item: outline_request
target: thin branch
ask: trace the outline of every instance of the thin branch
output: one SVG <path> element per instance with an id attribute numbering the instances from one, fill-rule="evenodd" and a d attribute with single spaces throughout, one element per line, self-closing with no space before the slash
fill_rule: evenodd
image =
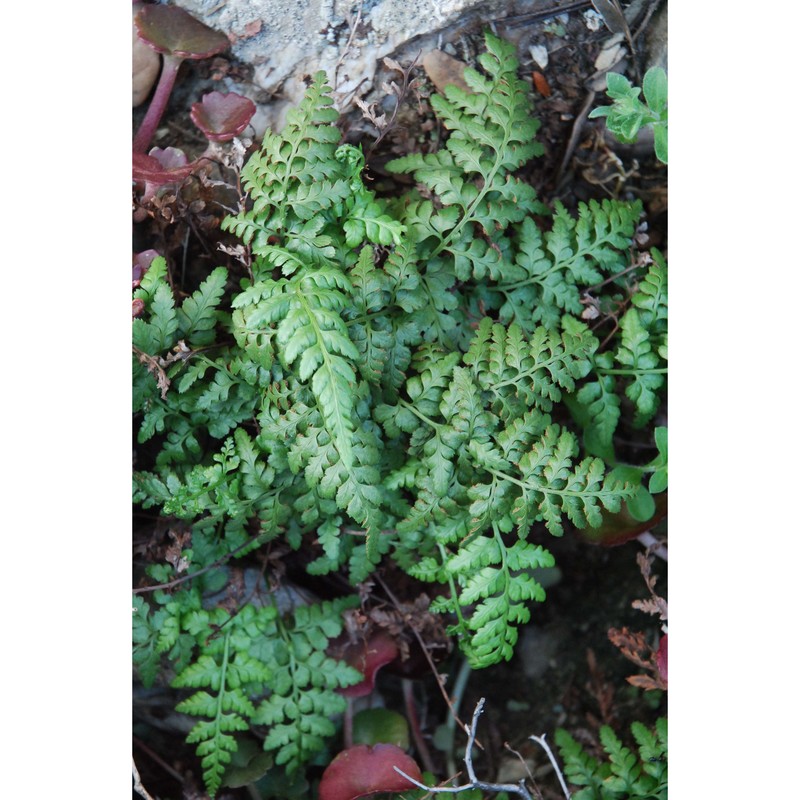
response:
<path id="1" fill-rule="evenodd" d="M 657 539 L 653 535 L 650 531 L 645 531 L 636 538 L 651 552 L 666 562 L 668 561 L 668 551 L 666 546 L 665 546 Z"/>
<path id="2" fill-rule="evenodd" d="M 545 739 L 546 734 L 544 734 L 540 737 L 531 735 L 529 738 L 539 744 L 545 751 L 556 773 L 565 796 L 567 800 L 571 800 L 571 796 L 562 773 L 555 757 Z"/>
<path id="3" fill-rule="evenodd" d="M 137 767 L 133 758 L 132 761 L 133 789 L 145 800 L 153 800 L 152 796 L 146 791 L 141 782 Z"/>
<path id="4" fill-rule="evenodd" d="M 468 731 L 466 724 L 458 717 L 457 711 L 452 701 L 444 687 L 444 678 L 438 671 L 426 646 L 421 636 L 414 625 L 410 624 L 410 628 L 418 643 L 435 677 L 440 690 L 445 701 L 453 717 L 463 730 Z M 400 602 L 379 575 L 376 572 L 375 577 L 398 612 L 403 613 Z"/>
<path id="5" fill-rule="evenodd" d="M 472 749 L 475 744 L 477 725 L 485 703 L 485 698 L 481 698 L 476 706 L 469 730 L 469 735 L 464 760 L 471 783 L 455 787 L 440 786 L 430 787 L 417 781 L 409 776 L 396 766 L 392 768 L 417 787 L 429 792 L 444 793 L 456 793 L 475 788 L 485 791 L 514 793 L 520 796 L 525 800 L 533 800 L 523 780 L 516 784 L 504 784 L 483 782 L 477 779 L 472 763 Z"/>
<path id="6" fill-rule="evenodd" d="M 338 90 L 338 77 L 339 69 L 341 66 L 350 49 L 356 35 L 361 19 L 363 3 L 363 0 L 359 5 L 359 6 L 354 24 L 352 25 L 349 37 L 347 42 L 339 57 L 334 70 L 334 77 L 333 82 L 334 90 Z"/>

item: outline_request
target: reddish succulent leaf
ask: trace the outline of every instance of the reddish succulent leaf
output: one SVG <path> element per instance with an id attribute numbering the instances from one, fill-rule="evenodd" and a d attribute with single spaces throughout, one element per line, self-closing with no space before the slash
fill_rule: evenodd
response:
<path id="1" fill-rule="evenodd" d="M 664 634 L 660 640 L 656 658 L 659 673 L 665 684 L 668 682 L 667 655 L 668 643 L 667 645 L 668 635 Z"/>
<path id="2" fill-rule="evenodd" d="M 137 14 L 135 22 L 139 37 L 156 51 L 179 58 L 202 59 L 224 51 L 230 43 L 226 35 L 207 26 L 179 6 L 147 5 Z"/>
<path id="3" fill-rule="evenodd" d="M 579 531 L 583 538 L 593 543 L 605 546 L 615 546 L 636 538 L 642 533 L 653 528 L 667 514 L 668 492 L 663 492 L 654 496 L 656 509 L 652 518 L 645 522 L 638 521 L 629 512 L 624 504 L 619 512 L 613 513 L 605 511 L 603 515 L 603 521 L 598 529 L 588 527 Z"/>
<path id="4" fill-rule="evenodd" d="M 191 174 L 195 165 L 187 162 L 186 156 L 175 148 L 167 148 L 163 150 L 155 147 L 149 155 L 133 152 L 133 177 L 135 181 L 142 181 L 157 186 L 181 180 Z"/>
<path id="5" fill-rule="evenodd" d="M 340 752 L 329 765 L 323 774 L 319 787 L 319 800 L 352 800 L 369 796 L 378 792 L 397 792 L 417 788 L 393 769 L 396 766 L 412 778 L 421 782 L 422 778 L 420 768 L 413 759 L 397 746 L 390 744 L 377 744 L 373 746 L 357 745 Z"/>
<path id="6" fill-rule="evenodd" d="M 357 639 L 353 642 L 346 633 L 332 642 L 328 650 L 330 655 L 344 661 L 364 675 L 364 679 L 361 683 L 338 689 L 340 693 L 347 697 L 360 697 L 370 694 L 374 688 L 376 674 L 381 667 L 397 658 L 399 651 L 394 639 L 387 633 L 380 631 L 372 634 L 366 639 Z"/>
<path id="7" fill-rule="evenodd" d="M 256 110 L 255 104 L 247 98 L 235 93 L 223 93 L 215 91 L 204 95 L 201 101 L 192 105 L 191 112 L 191 117 L 194 123 L 210 141 L 216 142 L 228 141 L 242 132 L 248 125 Z"/>
<path id="8" fill-rule="evenodd" d="M 156 250 L 152 249 L 133 254 L 132 265 L 132 273 L 133 289 L 137 288 L 140 284 L 142 277 L 147 270 L 154 259 L 160 255 Z"/>

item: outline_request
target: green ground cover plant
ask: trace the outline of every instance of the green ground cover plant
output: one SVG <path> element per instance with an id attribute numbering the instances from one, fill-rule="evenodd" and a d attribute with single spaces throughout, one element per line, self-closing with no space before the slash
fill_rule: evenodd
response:
<path id="1" fill-rule="evenodd" d="M 577 741 L 566 730 L 560 729 L 556 732 L 555 738 L 564 762 L 564 771 L 571 784 L 583 787 L 572 795 L 572 800 L 629 800 L 640 799 L 667 800 L 667 718 L 660 718 L 652 731 L 640 723 L 632 723 L 631 732 L 637 744 L 636 752 L 625 746 L 609 726 L 603 726 L 599 732 L 605 758 L 601 761 L 587 754 Z"/>
<path id="2" fill-rule="evenodd" d="M 612 72 L 607 75 L 607 94 L 613 103 L 590 111 L 589 118 L 605 117 L 608 129 L 621 141 L 627 143 L 634 142 L 641 129 L 652 125 L 654 137 L 654 146 L 656 157 L 664 164 L 668 164 L 668 112 L 667 108 L 668 86 L 666 71 L 660 67 L 652 67 L 645 73 L 641 87 L 634 86 L 625 76 Z M 644 102 L 639 98 L 643 91 Z"/>
<path id="3" fill-rule="evenodd" d="M 413 176 L 414 188 L 385 200 L 366 184 L 361 149 L 342 144 L 326 76 L 318 72 L 281 134 L 269 132 L 240 173 L 248 201 L 222 224 L 243 243 L 241 276 L 218 266 L 191 293 L 177 293 L 163 257 L 154 259 L 133 296 L 144 310 L 133 322 L 133 387 L 137 442 L 154 451 L 153 464 L 134 472 L 134 501 L 186 526 L 178 560 L 149 566 L 148 577 L 162 588 L 134 599 L 134 661 L 145 686 L 161 679 L 191 691 L 177 709 L 199 719 L 187 739 L 197 747 L 207 790 L 218 793 L 243 738 L 258 728 L 264 751 L 292 776 L 324 750 L 346 705 L 341 690 L 360 681 L 359 672 L 327 653 L 342 630 L 343 610 L 359 605 L 358 587 L 387 561 L 428 587 L 452 637 L 475 669 L 510 658 L 532 605 L 546 598 L 536 570 L 555 564 L 545 540 L 571 529 L 595 528 L 627 509 L 646 519 L 653 511 L 652 496 L 666 489 L 666 428 L 656 424 L 666 395 L 667 264 L 659 251 L 639 252 L 634 239 L 643 212 L 639 201 L 591 201 L 570 212 L 562 204 L 546 205 L 516 172 L 542 151 L 535 139 L 538 126 L 511 46 L 488 34 L 480 70 L 465 70 L 469 91 L 451 87 L 430 102 L 449 135 L 438 153 L 407 155 L 388 164 L 391 173 Z M 353 592 L 336 600 L 288 607 L 229 593 L 227 563 L 266 547 L 311 552 L 310 575 L 344 574 Z M 635 464 L 619 455 L 616 434 L 623 423 L 658 457 Z M 279 556 L 269 580 L 280 583 Z"/>

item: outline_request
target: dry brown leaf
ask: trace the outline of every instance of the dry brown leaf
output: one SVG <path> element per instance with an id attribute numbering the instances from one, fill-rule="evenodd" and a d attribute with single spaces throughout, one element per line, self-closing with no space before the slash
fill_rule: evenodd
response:
<path id="1" fill-rule="evenodd" d="M 422 58 L 422 64 L 429 78 L 440 93 L 444 94 L 445 86 L 454 85 L 468 92 L 471 91 L 464 78 L 464 69 L 468 65 L 440 50 L 432 50 Z"/>

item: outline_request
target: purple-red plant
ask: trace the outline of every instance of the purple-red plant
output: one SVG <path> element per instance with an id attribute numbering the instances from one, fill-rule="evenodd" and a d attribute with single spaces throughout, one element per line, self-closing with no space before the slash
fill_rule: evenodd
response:
<path id="1" fill-rule="evenodd" d="M 147 5 L 136 15 L 135 22 L 139 37 L 154 50 L 162 55 L 162 67 L 158 84 L 145 117 L 134 139 L 133 152 L 143 153 L 147 150 L 165 110 L 181 64 L 186 59 L 198 60 L 208 58 L 221 52 L 229 46 L 229 40 L 224 34 L 205 25 L 183 9 L 175 6 Z"/>
<path id="2" fill-rule="evenodd" d="M 340 693 L 346 697 L 354 698 L 369 695 L 374 689 L 376 675 L 380 668 L 397 658 L 399 652 L 396 642 L 388 633 L 378 631 L 362 639 L 350 640 L 347 633 L 331 643 L 327 651 L 335 657 L 346 662 L 350 666 L 356 669 L 364 675 L 364 680 L 358 684 L 337 689 Z"/>
<path id="3" fill-rule="evenodd" d="M 398 792 L 416 788 L 411 782 L 396 772 L 395 766 L 416 780 L 422 781 L 421 769 L 410 756 L 397 746 L 390 744 L 377 744 L 373 746 L 365 745 L 356 745 L 339 753 L 324 771 L 319 787 L 319 800 L 354 800 L 372 795 L 379 792 Z"/>
<path id="4" fill-rule="evenodd" d="M 153 148 L 149 155 L 142 153 L 133 152 L 133 179 L 142 192 L 139 202 L 143 204 L 152 199 L 159 188 L 165 185 L 181 181 L 193 172 L 197 162 L 189 162 L 187 157 L 180 149 L 170 147 L 165 149 Z M 146 217 L 146 211 L 140 207 L 134 213 L 134 221 L 140 221 Z"/>
<path id="5" fill-rule="evenodd" d="M 193 122 L 203 133 L 210 142 L 222 142 L 229 141 L 244 131 L 255 113 L 256 107 L 254 103 L 247 98 L 235 93 L 223 93 L 214 91 L 204 95 L 201 101 L 193 104 L 190 115 Z"/>
<path id="6" fill-rule="evenodd" d="M 668 680 L 668 634 L 664 633 L 661 637 L 656 656 L 656 661 L 660 677 L 662 678 L 665 685 L 667 684 Z"/>
<path id="7" fill-rule="evenodd" d="M 157 250 L 151 249 L 135 253 L 133 253 L 132 264 L 132 275 L 133 289 L 135 289 L 140 285 L 142 277 L 147 270 L 154 259 L 160 255 Z"/>

